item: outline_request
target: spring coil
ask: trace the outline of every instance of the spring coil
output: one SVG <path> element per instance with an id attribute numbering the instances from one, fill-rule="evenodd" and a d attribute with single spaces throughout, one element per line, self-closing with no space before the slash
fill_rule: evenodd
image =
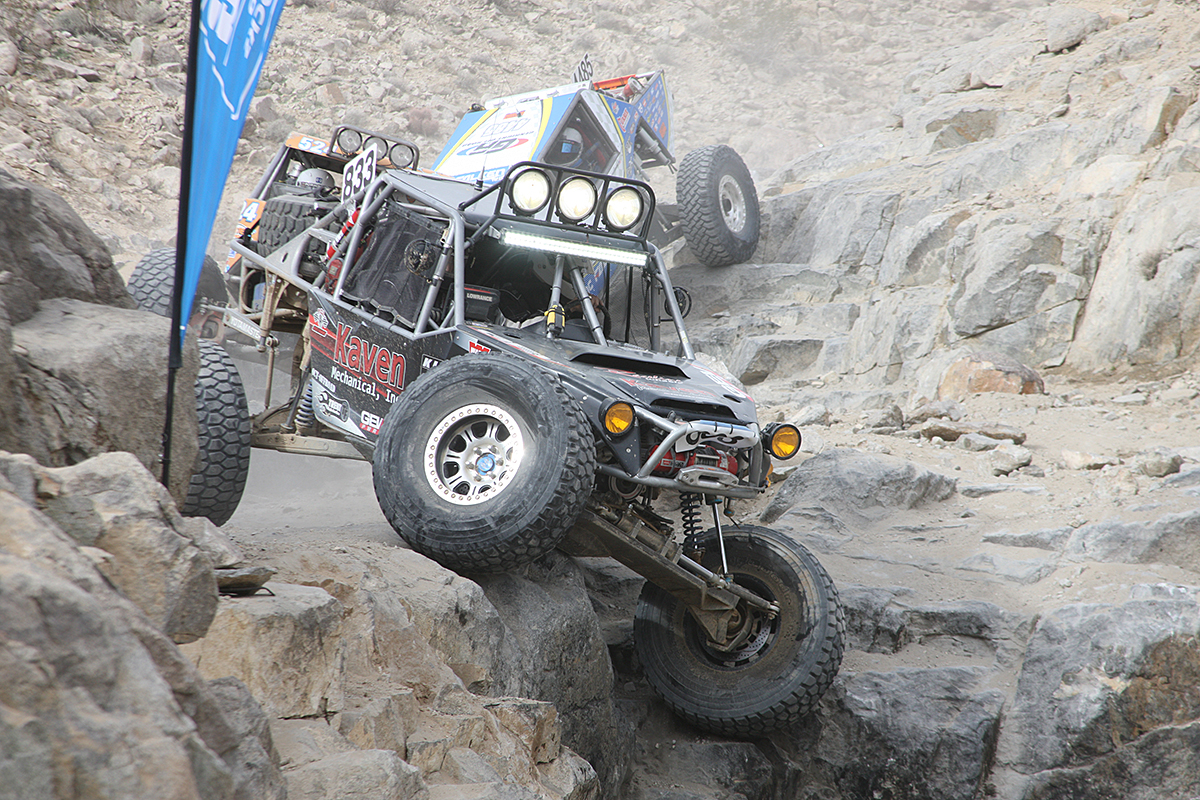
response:
<path id="1" fill-rule="evenodd" d="M 315 415 L 313 407 L 313 392 L 311 380 L 305 383 L 305 387 L 296 411 L 295 420 L 296 427 L 300 429 L 311 428 L 315 423 Z"/>
<path id="2" fill-rule="evenodd" d="M 700 534 L 700 516 L 701 494 L 694 492 L 685 492 L 680 494 L 680 510 L 682 521 L 682 528 L 687 540 L 691 540 Z"/>

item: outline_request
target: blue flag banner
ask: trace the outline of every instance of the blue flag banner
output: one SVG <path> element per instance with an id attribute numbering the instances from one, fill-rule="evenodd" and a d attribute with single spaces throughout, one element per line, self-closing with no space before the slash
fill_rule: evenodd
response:
<path id="1" fill-rule="evenodd" d="M 182 182 L 187 196 L 181 198 L 186 216 L 183 277 L 177 302 L 183 311 L 179 321 L 179 340 L 181 346 L 187 324 L 187 310 L 191 309 L 218 207 L 250 103 L 285 0 L 199 0 L 198 40 L 191 47 L 195 58 L 190 77 L 194 82 L 191 118 L 185 121 L 185 135 L 190 135 L 191 159 L 183 166 L 188 172 Z"/>

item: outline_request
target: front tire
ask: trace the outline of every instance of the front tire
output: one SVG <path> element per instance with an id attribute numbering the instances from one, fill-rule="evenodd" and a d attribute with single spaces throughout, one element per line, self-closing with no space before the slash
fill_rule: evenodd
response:
<path id="1" fill-rule="evenodd" d="M 184 516 L 208 517 L 217 526 L 227 523 L 240 502 L 248 475 L 251 447 L 251 425 L 245 391 L 236 366 L 222 347 L 211 341 L 199 340 L 200 366 L 196 383 L 196 399 L 199 447 L 186 499 L 181 509 Z"/>
<path id="2" fill-rule="evenodd" d="M 689 152 L 681 161 L 677 178 L 677 197 L 681 222 L 688 247 L 704 265 L 716 267 L 744 262 L 752 256 L 757 246 L 760 228 L 760 209 L 753 180 L 741 157 L 727 145 L 713 145 Z"/>
<path id="3" fill-rule="evenodd" d="M 412 548 L 451 569 L 468 574 L 507 571 L 532 561 L 553 549 L 580 514 L 594 482 L 595 452 L 592 430 L 577 402 L 569 395 L 557 376 L 532 364 L 502 354 L 458 357 L 430 372 L 404 391 L 389 411 L 380 430 L 373 461 L 373 479 L 377 497 L 386 518 Z"/>
<path id="4" fill-rule="evenodd" d="M 176 263 L 176 248 L 162 248 L 146 254 L 135 267 L 125 286 L 139 309 L 167 317 L 171 317 L 171 303 L 174 287 Z M 217 302 L 224 300 L 226 296 L 223 279 L 219 267 L 211 256 L 205 255 L 193 305 L 183 317 L 185 322 L 192 316 L 198 303 L 202 300 Z"/>
<path id="5" fill-rule="evenodd" d="M 645 583 L 634 620 L 635 646 L 649 683 L 674 711 L 690 723 L 709 732 L 739 738 L 759 737 L 793 724 L 813 710 L 839 670 L 843 651 L 844 617 L 833 582 L 809 550 L 777 531 L 757 526 L 739 526 L 724 529 L 726 559 L 734 582 L 779 605 L 780 612 L 773 620 L 742 603 L 729 630 L 746 630 L 744 641 L 726 652 L 715 647 L 684 605 L 665 590 L 651 583 Z M 700 536 L 703 566 L 720 573 L 721 561 L 715 530 Z"/>

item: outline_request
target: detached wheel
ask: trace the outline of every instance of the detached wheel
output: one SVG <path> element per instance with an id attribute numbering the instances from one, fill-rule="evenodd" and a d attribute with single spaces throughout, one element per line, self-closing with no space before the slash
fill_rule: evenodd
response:
<path id="1" fill-rule="evenodd" d="M 393 404 L 380 430 L 373 462 L 373 481 L 385 517 L 412 548 L 451 569 L 466 573 L 500 572 L 518 567 L 550 552 L 577 519 L 594 484 L 595 454 L 592 430 L 581 409 L 555 375 L 529 363 L 503 355 L 459 356 L 420 378 Z"/>
<path id="2" fill-rule="evenodd" d="M 176 249 L 164 248 L 152 251 L 144 256 L 135 267 L 126 285 L 127 290 L 135 301 L 139 309 L 167 317 L 171 316 L 171 301 L 174 287 L 176 260 Z M 225 299 L 226 295 L 221 272 L 213 257 L 206 255 L 204 260 L 193 306 L 184 317 L 189 319 L 201 301 L 219 302 Z"/>
<path id="3" fill-rule="evenodd" d="M 729 625 L 729 641 L 714 644 L 681 601 L 649 581 L 643 589 L 634 620 L 635 647 L 650 684 L 674 711 L 690 723 L 709 732 L 739 738 L 755 738 L 793 724 L 813 710 L 837 673 L 843 655 L 844 617 L 832 580 L 808 550 L 777 531 L 757 526 L 726 527 L 724 538 L 728 568 L 735 582 L 781 607 L 774 619 L 742 603 Z M 721 557 L 714 530 L 700 537 L 705 568 L 720 573 Z"/>
<path id="4" fill-rule="evenodd" d="M 199 447 L 186 499 L 181 511 L 186 516 L 207 516 L 215 525 L 224 525 L 234 513 L 242 497 L 248 473 L 251 447 L 251 425 L 244 388 L 235 364 L 223 348 L 211 341 L 200 340 L 200 366 L 196 383 L 196 399 Z"/>
<path id="5" fill-rule="evenodd" d="M 703 264 L 715 267 L 744 262 L 752 256 L 758 243 L 760 224 L 759 202 L 753 180 L 741 157 L 727 145 L 713 145 L 689 152 L 681 162 L 677 178 L 677 197 L 681 222 L 688 247 Z"/>

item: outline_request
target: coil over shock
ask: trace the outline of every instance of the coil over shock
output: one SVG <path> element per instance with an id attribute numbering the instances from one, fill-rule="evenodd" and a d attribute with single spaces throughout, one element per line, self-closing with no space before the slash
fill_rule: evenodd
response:
<path id="1" fill-rule="evenodd" d="M 683 533 L 685 534 L 684 549 L 689 552 L 697 549 L 696 540 L 701 532 L 700 519 L 701 494 L 696 492 L 685 492 L 680 494 L 680 509 Z"/>

